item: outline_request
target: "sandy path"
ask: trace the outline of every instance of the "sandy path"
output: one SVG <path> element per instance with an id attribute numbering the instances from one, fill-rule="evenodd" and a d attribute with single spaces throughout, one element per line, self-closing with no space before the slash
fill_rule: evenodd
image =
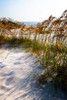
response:
<path id="1" fill-rule="evenodd" d="M 37 76 L 35 75 L 39 73 L 43 70 L 36 64 L 35 63 L 34 57 L 30 57 L 32 56 L 28 54 L 30 53 L 25 53 L 24 50 L 20 49 L 22 48 L 8 49 L 2 49 L 4 48 L 0 49 L 0 100 L 38 100 L 40 91 L 37 87 L 36 89 L 36 84 L 34 78 Z"/>
<path id="2" fill-rule="evenodd" d="M 38 85 L 36 83 L 35 79 L 36 75 L 37 75 L 44 70 L 43 69 L 43 68 L 40 67 L 39 64 L 35 64 L 35 58 L 28 53 L 25 53 L 23 49 L 19 48 L 12 49 L 8 49 L 0 48 L 0 100 L 67 100 L 67 99 L 59 98 L 60 95 L 61 97 L 61 93 L 59 96 L 58 94 L 58 97 L 54 97 L 54 94 L 51 94 L 50 87 L 48 87 L 48 85 L 44 87 L 44 90 L 41 89 L 37 87 Z M 44 99 L 42 99 L 42 98 L 44 94 Z"/>

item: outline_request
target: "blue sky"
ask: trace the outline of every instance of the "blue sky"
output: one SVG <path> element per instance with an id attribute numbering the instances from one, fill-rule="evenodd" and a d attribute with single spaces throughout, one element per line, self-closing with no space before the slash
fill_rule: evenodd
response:
<path id="1" fill-rule="evenodd" d="M 0 17 L 9 17 L 15 20 L 20 21 L 42 21 L 46 19 L 51 15 L 58 17 L 61 16 L 62 12 L 67 9 L 67 0 L 0 0 Z"/>

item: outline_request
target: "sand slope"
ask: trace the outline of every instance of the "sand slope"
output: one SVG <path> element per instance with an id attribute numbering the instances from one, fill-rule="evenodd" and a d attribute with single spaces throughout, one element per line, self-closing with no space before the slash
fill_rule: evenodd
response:
<path id="1" fill-rule="evenodd" d="M 38 88 L 36 88 L 36 85 L 35 80 L 36 74 L 40 73 L 43 70 L 36 64 L 35 63 L 34 57 L 32 57 L 28 54 L 30 53 L 25 53 L 24 50 L 23 50 L 20 48 L 10 49 L 6 49 L 8 48 L 4 49 L 3 48 L 1 49 L 0 50 L 0 100 L 34 100 L 32 99 L 36 100 L 40 97 L 37 97 L 37 93 L 39 96 L 39 92 L 40 92 Z"/>
<path id="2" fill-rule="evenodd" d="M 11 49 L 13 48 L 9 49 L 11 48 L 0 48 L 0 100 L 67 100 L 66 97 L 65 99 L 63 95 L 62 94 L 63 98 L 60 98 L 61 94 L 61 93 L 58 95 L 51 94 L 51 90 L 53 89 L 50 89 L 49 85 L 45 85 L 44 90 L 40 88 L 38 88 L 38 86 L 35 80 L 36 75 L 37 75 L 43 71 L 43 68 L 39 66 L 40 65 L 35 63 L 35 59 L 34 57 L 29 54 L 31 53 L 25 53 L 23 49 L 21 48 L 17 48 Z"/>

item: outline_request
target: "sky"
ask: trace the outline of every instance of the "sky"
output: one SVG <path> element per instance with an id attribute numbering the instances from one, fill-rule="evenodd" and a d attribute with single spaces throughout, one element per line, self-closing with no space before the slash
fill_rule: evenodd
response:
<path id="1" fill-rule="evenodd" d="M 38 22 L 48 19 L 49 16 L 52 15 L 56 17 L 60 17 L 62 13 L 66 10 L 67 10 L 67 0 L 0 0 L 0 18 L 3 17 L 8 17 L 18 21 L 23 21 L 21 22 L 26 21 L 37 21 Z"/>

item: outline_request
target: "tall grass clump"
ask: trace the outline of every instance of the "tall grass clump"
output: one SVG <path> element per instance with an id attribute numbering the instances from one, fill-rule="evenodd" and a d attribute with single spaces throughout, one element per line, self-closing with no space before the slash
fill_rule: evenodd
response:
<path id="1" fill-rule="evenodd" d="M 50 78 L 52 82 L 55 87 L 59 87 L 65 90 L 67 90 L 67 48 L 65 47 L 63 47 L 63 45 L 57 42 L 58 43 L 54 45 L 50 45 L 46 44 L 45 47 L 43 55 L 40 57 L 40 61 L 41 65 L 45 67 L 45 71 L 38 77 L 40 78 L 38 78 L 40 83 L 42 83 L 49 80 Z"/>
<path id="2" fill-rule="evenodd" d="M 14 47 L 18 45 L 18 38 L 16 36 L 12 36 L 9 41 L 10 44 Z"/>
<path id="3" fill-rule="evenodd" d="M 5 38 L 1 33 L 0 36 L 0 45 L 5 43 Z"/>
<path id="4" fill-rule="evenodd" d="M 32 52 L 37 53 L 35 54 L 39 54 L 43 49 L 43 46 L 39 41 L 35 40 L 35 42 L 33 39 L 32 44 Z"/>

